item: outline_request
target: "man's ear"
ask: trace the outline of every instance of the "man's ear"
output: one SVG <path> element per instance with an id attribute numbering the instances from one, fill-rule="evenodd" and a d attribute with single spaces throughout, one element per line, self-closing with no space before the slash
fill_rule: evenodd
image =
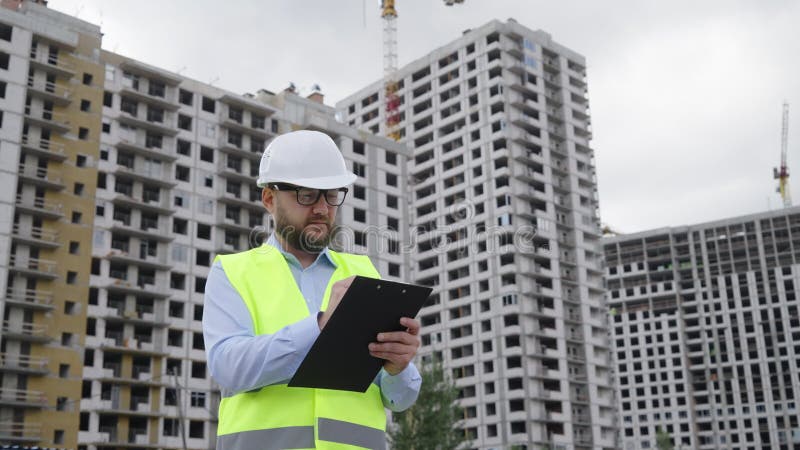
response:
<path id="1" fill-rule="evenodd" d="M 265 187 L 262 190 L 262 203 L 267 210 L 272 214 L 275 207 L 275 192 L 271 189 Z"/>

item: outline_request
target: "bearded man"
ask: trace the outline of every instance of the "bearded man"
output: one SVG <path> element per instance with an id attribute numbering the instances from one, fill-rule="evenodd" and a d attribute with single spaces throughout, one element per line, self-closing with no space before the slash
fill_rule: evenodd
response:
<path id="1" fill-rule="evenodd" d="M 369 389 L 364 393 L 319 389 L 287 387 L 288 383 L 339 303 L 355 275 L 380 277 L 367 256 L 336 252 L 328 248 L 337 212 L 356 176 L 347 169 L 340 151 L 330 137 L 320 132 L 303 130 L 278 136 L 267 147 L 262 158 L 257 183 L 262 189 L 262 203 L 274 219 L 275 231 L 262 246 L 237 254 L 218 256 L 211 269 L 205 289 L 203 329 L 210 374 L 222 390 L 217 435 L 217 449 L 298 449 L 385 448 L 386 408 L 400 412 L 413 404 L 419 392 L 421 377 L 412 362 L 419 346 L 419 323 L 411 317 L 400 319 L 405 331 L 380 333 L 368 349 L 372 355 L 386 361 Z"/>

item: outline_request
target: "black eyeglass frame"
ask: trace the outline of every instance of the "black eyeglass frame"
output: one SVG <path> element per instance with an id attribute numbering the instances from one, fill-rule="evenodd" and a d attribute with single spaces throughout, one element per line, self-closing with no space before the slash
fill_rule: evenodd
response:
<path id="1" fill-rule="evenodd" d="M 297 203 L 303 206 L 311 206 L 317 203 L 322 196 L 325 200 L 326 204 L 335 207 L 341 206 L 344 202 L 349 189 L 345 187 L 332 189 L 319 189 L 297 186 L 287 183 L 271 183 L 268 187 L 280 192 L 295 191 Z M 317 195 L 311 203 L 304 203 L 300 201 L 300 190 L 307 190 L 316 191 Z M 344 194 L 338 204 L 331 203 L 326 195 L 328 191 L 334 191 L 343 192 Z"/>

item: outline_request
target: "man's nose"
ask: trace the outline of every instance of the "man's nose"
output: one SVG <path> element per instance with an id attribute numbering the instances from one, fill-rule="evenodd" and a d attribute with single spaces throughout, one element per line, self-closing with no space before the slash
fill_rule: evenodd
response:
<path id="1" fill-rule="evenodd" d="M 312 211 L 316 213 L 321 213 L 327 215 L 330 206 L 328 204 L 325 199 L 325 194 L 320 195 L 316 202 L 312 206 Z"/>

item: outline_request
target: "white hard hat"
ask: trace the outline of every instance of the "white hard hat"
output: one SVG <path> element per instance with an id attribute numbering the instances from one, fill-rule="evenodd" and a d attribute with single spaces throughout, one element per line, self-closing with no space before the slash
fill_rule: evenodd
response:
<path id="1" fill-rule="evenodd" d="M 321 132 L 306 130 L 300 130 L 281 135 L 272 140 L 265 150 L 260 162 L 259 175 L 257 182 L 258 187 L 264 187 L 269 183 L 287 183 L 299 186 L 320 189 L 333 189 L 347 186 L 353 183 L 356 178 L 355 174 L 347 170 L 344 159 L 340 151 L 332 139 L 327 135 Z"/>

